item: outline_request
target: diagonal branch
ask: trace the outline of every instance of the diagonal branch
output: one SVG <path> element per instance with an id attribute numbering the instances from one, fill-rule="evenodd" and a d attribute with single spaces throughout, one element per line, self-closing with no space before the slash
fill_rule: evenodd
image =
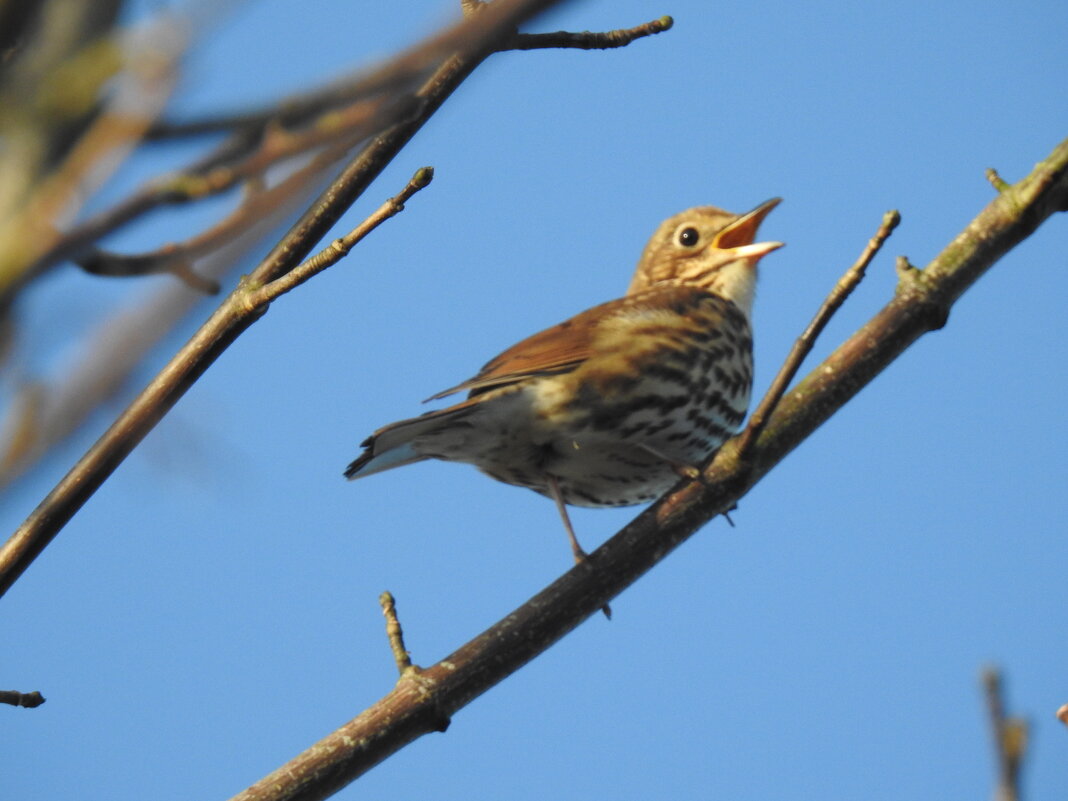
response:
<path id="1" fill-rule="evenodd" d="M 769 417 L 773 413 L 787 388 L 813 347 L 818 336 L 862 279 L 868 266 L 900 221 L 900 214 L 895 210 L 885 214 L 879 229 L 865 247 L 860 257 L 839 280 L 801 336 L 797 340 L 761 402 L 752 414 L 738 444 L 739 453 L 744 455 L 762 431 Z"/>
<path id="2" fill-rule="evenodd" d="M 552 645 L 640 577 L 712 518 L 729 509 L 765 474 L 925 332 L 941 328 L 953 303 L 1003 255 L 1055 212 L 1068 210 L 1068 139 L 1021 181 L 1004 189 L 922 272 L 913 268 L 901 272 L 895 298 L 786 395 L 745 458 L 740 458 L 738 437 L 727 444 L 698 480 L 683 482 L 594 552 L 586 564 L 574 568 L 519 608 L 433 666 L 404 674 L 393 690 L 368 709 L 233 799 L 239 801 L 303 801 L 326 797 L 423 734 L 441 730 L 443 721 Z"/>

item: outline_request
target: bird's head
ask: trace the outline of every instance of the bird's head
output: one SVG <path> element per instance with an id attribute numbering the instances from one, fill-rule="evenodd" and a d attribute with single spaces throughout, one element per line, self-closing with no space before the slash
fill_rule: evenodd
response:
<path id="1" fill-rule="evenodd" d="M 780 242 L 754 242 L 760 224 L 770 211 L 782 201 L 774 197 L 745 214 L 737 215 L 712 206 L 696 207 L 671 217 L 661 224 L 648 243 L 627 293 L 631 295 L 665 282 L 698 286 L 733 301 L 748 317 L 751 310 L 757 275 L 757 264 L 762 257 L 784 245 Z"/>

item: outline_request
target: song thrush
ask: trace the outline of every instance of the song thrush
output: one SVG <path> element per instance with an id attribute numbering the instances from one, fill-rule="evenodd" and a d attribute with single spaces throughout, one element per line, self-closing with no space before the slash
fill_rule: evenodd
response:
<path id="1" fill-rule="evenodd" d="M 752 341 L 749 321 L 759 259 L 782 245 L 778 242 L 753 243 L 761 221 L 780 201 L 775 198 L 740 216 L 712 207 L 696 207 L 665 220 L 648 242 L 626 296 L 594 307 L 518 343 L 486 364 L 475 377 L 432 397 L 431 401 L 466 389 L 469 398 L 455 405 L 382 427 L 362 443 L 364 451 L 344 472 L 350 480 L 429 458 L 469 463 L 501 482 L 526 487 L 555 500 L 577 561 L 585 557 L 575 538 L 564 504 L 594 507 L 633 505 L 660 497 L 684 475 L 692 476 L 742 423 L 749 403 L 752 377 Z"/>

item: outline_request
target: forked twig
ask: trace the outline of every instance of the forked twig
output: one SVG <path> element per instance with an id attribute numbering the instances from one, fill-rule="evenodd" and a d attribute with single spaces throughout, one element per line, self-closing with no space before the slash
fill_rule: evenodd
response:
<path id="1" fill-rule="evenodd" d="M 788 356 L 759 405 L 752 414 L 738 445 L 738 456 L 743 459 L 767 423 L 800 367 L 812 349 L 817 338 L 833 316 L 863 278 L 867 267 L 900 222 L 900 215 L 895 209 L 886 213 L 876 234 L 870 239 L 860 257 L 838 281 L 800 337 L 796 340 Z"/>
<path id="2" fill-rule="evenodd" d="M 434 175 L 433 166 L 419 168 L 400 193 L 388 200 L 358 226 L 344 236 L 334 240 L 331 244 L 284 275 L 258 288 L 250 288 L 246 296 L 248 302 L 253 306 L 266 305 L 283 294 L 290 291 L 344 258 L 355 245 L 381 224 L 404 209 L 404 204 L 417 192 L 429 185 Z"/>

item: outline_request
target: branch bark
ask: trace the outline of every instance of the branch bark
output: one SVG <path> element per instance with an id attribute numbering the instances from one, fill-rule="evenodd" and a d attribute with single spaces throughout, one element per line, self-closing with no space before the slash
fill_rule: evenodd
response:
<path id="1" fill-rule="evenodd" d="M 892 300 L 784 397 L 753 444 L 742 455 L 739 436 L 725 445 L 698 479 L 681 483 L 578 565 L 518 609 L 431 667 L 407 669 L 393 690 L 367 710 L 237 796 L 232 801 L 303 801 L 325 798 L 424 733 L 443 730 L 454 713 L 545 650 L 608 602 L 714 517 L 730 509 L 763 476 L 924 333 L 943 327 L 952 304 L 1004 254 L 1055 212 L 1068 210 L 1068 139 L 1018 184 L 1003 187 L 997 197 L 922 271 L 909 266 L 899 268 L 899 282 Z"/>

